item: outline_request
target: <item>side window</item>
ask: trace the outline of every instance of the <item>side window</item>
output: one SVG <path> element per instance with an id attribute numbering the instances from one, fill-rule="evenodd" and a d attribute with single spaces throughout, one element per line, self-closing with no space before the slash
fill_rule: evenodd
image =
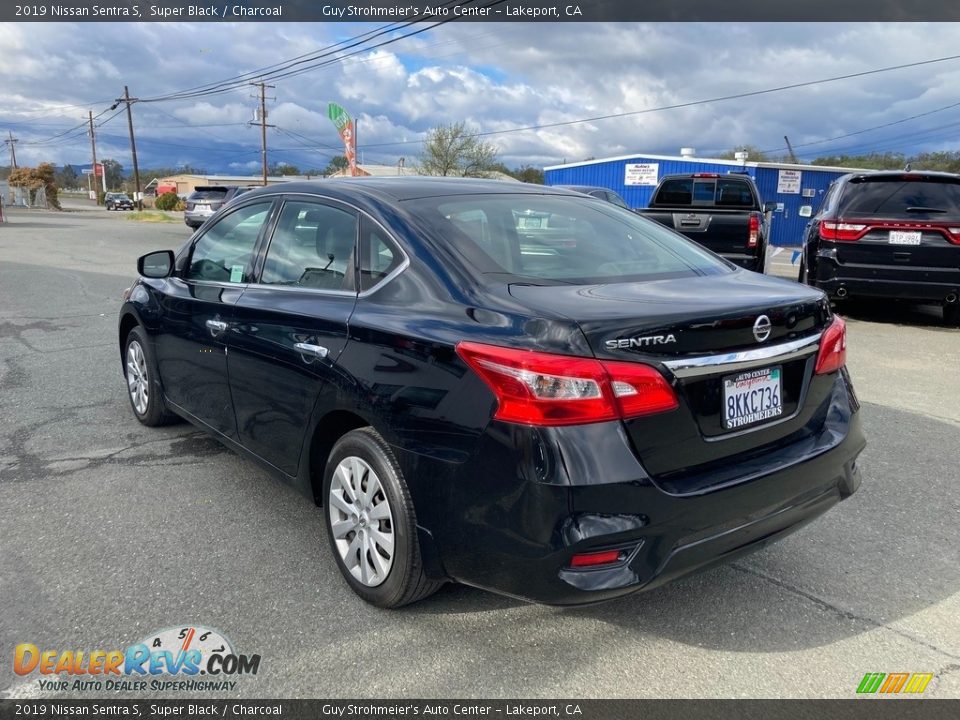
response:
<path id="1" fill-rule="evenodd" d="M 199 238 L 193 249 L 186 273 L 186 279 L 239 283 L 250 282 L 254 247 L 262 227 L 268 216 L 272 203 L 268 201 L 243 207 L 221 218 Z"/>
<path id="2" fill-rule="evenodd" d="M 829 207 L 832 200 L 837 191 L 838 184 L 834 182 L 829 187 L 827 191 L 824 195 L 817 211 L 817 215 L 820 215 Z"/>
<path id="3" fill-rule="evenodd" d="M 355 290 L 355 249 L 357 234 L 357 216 L 352 212 L 315 202 L 286 201 L 282 209 L 267 254 L 260 282 L 264 284 L 295 286 L 317 289 L 336 290 Z"/>
<path id="4" fill-rule="evenodd" d="M 361 233 L 360 290 L 365 291 L 375 286 L 398 267 L 402 263 L 403 257 L 400 251 L 375 223 L 364 216 L 361 220 Z"/>

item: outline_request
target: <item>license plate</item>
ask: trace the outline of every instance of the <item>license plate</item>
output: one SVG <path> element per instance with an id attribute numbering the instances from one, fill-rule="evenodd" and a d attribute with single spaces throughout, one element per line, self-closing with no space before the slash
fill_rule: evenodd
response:
<path id="1" fill-rule="evenodd" d="M 782 371 L 780 367 L 773 367 L 748 371 L 735 375 L 728 376 L 723 379 L 724 386 L 723 401 L 723 429 L 735 429 L 780 416 L 783 412 L 782 401 Z"/>
<path id="2" fill-rule="evenodd" d="M 921 241 L 922 233 L 918 231 L 907 231 L 891 230 L 889 233 L 889 243 L 897 245 L 920 245 Z"/>

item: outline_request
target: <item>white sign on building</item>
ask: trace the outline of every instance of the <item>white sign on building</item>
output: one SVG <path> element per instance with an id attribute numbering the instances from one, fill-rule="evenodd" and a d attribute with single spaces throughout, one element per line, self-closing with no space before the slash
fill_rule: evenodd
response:
<path id="1" fill-rule="evenodd" d="M 777 194 L 800 194 L 802 172 L 798 170 L 794 170 L 780 169 L 778 173 L 778 177 Z"/>
<path id="2" fill-rule="evenodd" d="M 625 164 L 625 177 L 624 184 L 627 186 L 656 186 L 658 183 L 659 163 L 639 163 L 629 164 Z"/>

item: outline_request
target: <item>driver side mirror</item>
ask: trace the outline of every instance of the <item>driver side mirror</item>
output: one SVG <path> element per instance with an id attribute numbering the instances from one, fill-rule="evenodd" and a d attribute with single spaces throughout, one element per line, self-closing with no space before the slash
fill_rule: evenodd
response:
<path id="1" fill-rule="evenodd" d="M 763 213 L 771 213 L 776 211 L 777 206 L 777 202 L 765 202 L 763 205 Z"/>
<path id="2" fill-rule="evenodd" d="M 175 260 L 173 251 L 168 250 L 152 252 L 142 256 L 138 259 L 137 264 L 138 273 L 144 277 L 157 279 L 169 277 L 172 273 Z"/>

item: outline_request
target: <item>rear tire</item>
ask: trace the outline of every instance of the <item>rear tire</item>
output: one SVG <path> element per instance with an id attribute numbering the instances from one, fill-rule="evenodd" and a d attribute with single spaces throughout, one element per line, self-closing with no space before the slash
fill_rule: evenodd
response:
<path id="1" fill-rule="evenodd" d="M 151 427 L 169 424 L 176 421 L 177 417 L 167 409 L 163 400 L 159 376 L 143 331 L 140 327 L 134 327 L 128 334 L 124 350 L 124 376 L 127 381 L 128 397 L 135 416 L 142 424 Z"/>
<path id="2" fill-rule="evenodd" d="M 324 514 L 331 550 L 343 577 L 354 592 L 367 602 L 382 608 L 397 608 L 420 600 L 436 592 L 444 583 L 428 579 L 424 573 L 413 502 L 399 466 L 389 446 L 376 431 L 368 427 L 349 432 L 334 445 L 326 465 L 323 483 Z"/>

